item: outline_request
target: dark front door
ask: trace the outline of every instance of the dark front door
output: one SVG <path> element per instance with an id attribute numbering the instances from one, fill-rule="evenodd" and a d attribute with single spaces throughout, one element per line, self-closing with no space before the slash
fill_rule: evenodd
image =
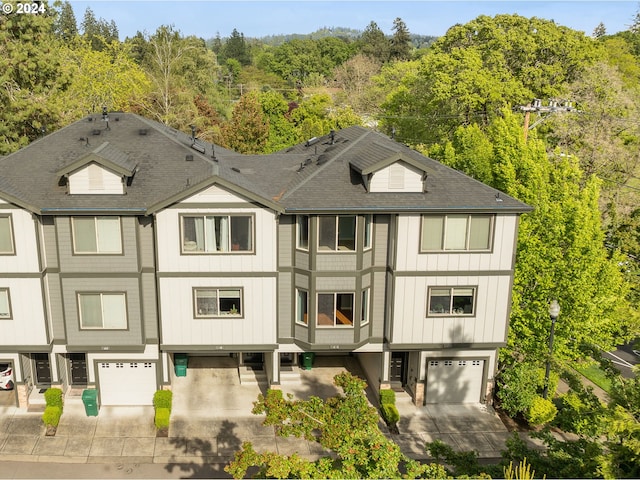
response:
<path id="1" fill-rule="evenodd" d="M 390 367 L 390 381 L 392 384 L 392 386 L 404 386 L 406 383 L 406 353 L 402 352 L 392 352 L 391 362 Z"/>
<path id="2" fill-rule="evenodd" d="M 36 353 L 31 355 L 33 360 L 34 360 L 35 364 L 36 384 L 40 385 L 45 384 L 51 384 L 52 379 L 51 376 L 51 372 L 49 356 L 47 353 Z"/>
<path id="3" fill-rule="evenodd" d="M 87 385 L 87 370 L 86 355 L 83 353 L 73 353 L 69 355 L 71 370 L 71 385 Z"/>

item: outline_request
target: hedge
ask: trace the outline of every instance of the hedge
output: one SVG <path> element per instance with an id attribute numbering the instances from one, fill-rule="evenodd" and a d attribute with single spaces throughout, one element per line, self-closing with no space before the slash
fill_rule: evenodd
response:
<path id="1" fill-rule="evenodd" d="M 50 426 L 57 427 L 59 423 L 62 413 L 62 408 L 58 406 L 46 406 L 43 414 L 42 419 L 46 426 Z"/>
<path id="2" fill-rule="evenodd" d="M 58 407 L 62 410 L 63 404 L 63 391 L 59 388 L 48 388 L 44 393 L 45 402 L 47 406 L 51 406 Z"/>
<path id="3" fill-rule="evenodd" d="M 394 424 L 398 422 L 400 418 L 400 416 L 396 406 L 389 404 L 381 404 L 381 412 L 383 417 L 388 424 Z"/>
<path id="4" fill-rule="evenodd" d="M 383 389 L 381 390 L 380 391 L 380 404 L 382 405 L 386 404 L 390 405 L 394 405 L 396 400 L 396 398 L 395 391 L 390 389 Z"/>
<path id="5" fill-rule="evenodd" d="M 170 409 L 163 407 L 158 407 L 155 411 L 155 425 L 157 429 L 161 429 L 168 428 L 170 424 Z"/>
<path id="6" fill-rule="evenodd" d="M 172 407 L 172 390 L 159 390 L 154 393 L 153 404 L 156 409 L 165 408 L 171 411 Z"/>

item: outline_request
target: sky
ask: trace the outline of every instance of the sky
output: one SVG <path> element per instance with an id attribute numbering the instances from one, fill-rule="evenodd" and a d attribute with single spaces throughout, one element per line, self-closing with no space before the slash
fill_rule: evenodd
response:
<path id="1" fill-rule="evenodd" d="M 324 27 L 343 27 L 363 31 L 372 20 L 387 34 L 391 34 L 394 19 L 400 16 L 412 34 L 443 36 L 452 25 L 466 23 L 480 15 L 517 14 L 522 16 L 543 18 L 591 35 L 601 21 L 609 34 L 627 30 L 640 8 L 640 1 L 624 1 L 578 0 L 568 1 L 534 0 L 523 2 L 505 1 L 420 0 L 404 1 L 381 0 L 337 1 L 287 0 L 283 1 L 259 0 L 199 0 L 145 0 L 141 1 L 111 0 L 70 1 L 79 25 L 87 8 L 91 8 L 97 18 L 116 22 L 121 40 L 135 35 L 137 31 L 152 34 L 160 25 L 172 25 L 185 36 L 193 35 L 206 39 L 214 38 L 218 34 L 222 37 L 229 37 L 234 28 L 247 37 L 259 37 L 282 34 L 307 34 Z"/>

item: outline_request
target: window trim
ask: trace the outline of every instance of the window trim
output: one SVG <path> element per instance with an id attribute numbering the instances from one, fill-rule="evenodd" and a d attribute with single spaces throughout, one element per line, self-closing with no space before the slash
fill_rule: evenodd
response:
<path id="1" fill-rule="evenodd" d="M 363 217 L 363 251 L 371 250 L 373 247 L 373 229 L 374 223 L 373 218 L 373 214 L 365 214 Z M 369 240 L 369 244 L 367 246 L 367 239 Z"/>
<path id="2" fill-rule="evenodd" d="M 0 294 L 1 294 L 6 291 L 6 297 L 8 312 L 8 316 L 0 316 L 0 321 L 5 320 L 13 320 L 11 301 L 10 289 L 7 287 L 1 287 L 0 290 Z"/>
<path id="3" fill-rule="evenodd" d="M 83 291 L 81 292 L 76 292 L 78 313 L 78 319 L 80 327 L 80 330 L 87 331 L 125 331 L 129 330 L 128 306 L 127 293 L 124 291 L 110 291 L 106 292 L 102 291 Z M 124 327 L 116 328 L 104 328 L 104 308 L 103 297 L 106 296 L 117 296 L 115 295 L 124 297 Z M 102 327 L 83 326 L 82 311 L 80 297 L 84 295 L 100 295 L 101 313 Z"/>
<path id="4" fill-rule="evenodd" d="M 419 253 L 492 253 L 495 236 L 495 227 L 496 215 L 489 213 L 468 214 L 460 213 L 445 213 L 441 214 L 421 214 L 420 228 Z M 447 237 L 447 218 L 456 216 L 466 216 L 466 224 L 465 249 L 446 249 L 445 245 Z M 488 248 L 484 249 L 469 249 L 471 220 L 474 217 L 489 217 L 489 229 Z M 439 249 L 423 249 L 424 233 L 424 222 L 427 217 L 435 218 L 439 217 L 443 219 L 442 232 Z"/>
<path id="5" fill-rule="evenodd" d="M 245 310 L 244 297 L 244 287 L 234 286 L 197 286 L 192 288 L 193 318 L 197 320 L 208 319 L 244 319 Z M 240 298 L 240 314 L 220 314 L 220 297 L 219 292 L 222 290 L 238 290 Z M 197 307 L 197 291 L 211 291 L 216 290 L 216 298 L 218 310 L 218 314 L 214 315 L 198 314 Z"/>
<path id="6" fill-rule="evenodd" d="M 16 255 L 16 248 L 15 235 L 13 225 L 13 215 L 10 213 L 0 213 L 0 218 L 8 218 L 9 232 L 9 238 L 11 245 L 11 251 L 0 251 L 0 256 L 12 256 Z"/>
<path id="7" fill-rule="evenodd" d="M 355 326 L 355 303 L 356 297 L 355 292 L 349 292 L 340 291 L 336 292 L 316 292 L 316 306 L 315 310 L 316 322 L 315 326 L 319 329 L 332 329 L 336 328 L 341 329 L 353 329 Z M 352 323 L 349 325 L 338 322 L 335 313 L 337 309 L 337 295 L 352 295 L 352 317 L 353 315 Z M 319 325 L 318 320 L 319 314 L 318 310 L 320 305 L 319 300 L 320 295 L 333 295 L 333 310 L 334 312 L 333 325 Z"/>
<path id="8" fill-rule="evenodd" d="M 371 287 L 367 287 L 362 290 L 361 294 L 360 317 L 360 326 L 364 326 L 370 324 L 371 308 Z"/>
<path id="9" fill-rule="evenodd" d="M 302 326 L 307 327 L 309 326 L 309 291 L 301 288 L 295 288 L 295 323 Z M 306 323 L 300 321 L 299 318 L 300 317 L 298 307 L 299 309 L 299 294 L 302 292 L 306 294 Z"/>
<path id="10" fill-rule="evenodd" d="M 93 216 L 87 215 L 89 216 L 74 216 L 70 217 L 71 223 L 72 245 L 72 251 L 73 255 L 77 255 L 84 256 L 89 255 L 112 256 L 124 255 L 123 240 L 122 217 L 113 215 L 105 215 Z M 102 218 L 114 218 L 118 219 L 119 238 L 120 243 L 118 252 L 101 252 L 98 248 L 98 234 L 97 230 L 98 220 Z M 75 218 L 81 218 L 86 219 L 91 217 L 94 221 L 94 231 L 96 242 L 96 252 L 78 251 L 76 245 L 76 236 L 77 238 L 75 223 Z"/>
<path id="11" fill-rule="evenodd" d="M 353 253 L 358 251 L 358 235 L 357 231 L 358 221 L 358 215 L 354 214 L 352 215 L 319 215 L 316 217 L 317 221 L 317 243 L 316 241 L 317 252 L 322 254 L 329 253 Z M 355 223 L 354 226 L 354 249 L 339 250 L 339 237 L 340 239 L 339 220 L 342 217 L 353 217 Z M 322 218 L 334 218 L 335 222 L 335 241 L 336 249 L 327 249 L 320 246 L 321 233 L 320 220 Z"/>
<path id="12" fill-rule="evenodd" d="M 451 286 L 443 286 L 433 285 L 428 287 L 427 296 L 426 317 L 431 318 L 445 317 L 450 318 L 462 317 L 467 318 L 474 318 L 476 315 L 478 286 L 465 285 Z M 451 310 L 453 310 L 454 292 L 456 289 L 460 290 L 467 289 L 471 289 L 473 292 L 472 313 L 456 313 Z M 443 290 L 448 288 L 450 291 L 450 312 L 436 313 L 431 313 L 431 296 L 433 290 Z"/>
<path id="13" fill-rule="evenodd" d="M 295 215 L 296 231 L 296 249 L 309 252 L 310 228 L 310 223 L 311 219 L 309 215 Z M 301 236 L 300 221 L 305 218 L 306 216 L 307 230 L 306 229 L 307 236 L 306 240 L 307 246 L 305 247 L 301 246 Z"/>
<path id="14" fill-rule="evenodd" d="M 184 212 L 179 215 L 179 225 L 180 235 L 179 239 L 181 255 L 247 255 L 256 253 L 256 214 L 252 212 L 248 213 L 226 212 L 217 212 L 195 213 Z M 232 247 L 226 251 L 211 251 L 185 250 L 184 231 L 184 218 L 194 218 L 221 217 L 229 217 L 229 245 Z M 251 249 L 247 250 L 233 250 L 231 239 L 231 217 L 246 217 L 251 219 Z"/>

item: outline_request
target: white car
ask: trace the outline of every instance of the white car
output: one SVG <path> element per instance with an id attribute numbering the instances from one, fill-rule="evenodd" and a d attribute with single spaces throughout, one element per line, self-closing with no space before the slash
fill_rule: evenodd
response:
<path id="1" fill-rule="evenodd" d="M 0 390 L 11 390 L 15 387 L 12 379 L 12 369 L 9 363 L 0 363 Z"/>

